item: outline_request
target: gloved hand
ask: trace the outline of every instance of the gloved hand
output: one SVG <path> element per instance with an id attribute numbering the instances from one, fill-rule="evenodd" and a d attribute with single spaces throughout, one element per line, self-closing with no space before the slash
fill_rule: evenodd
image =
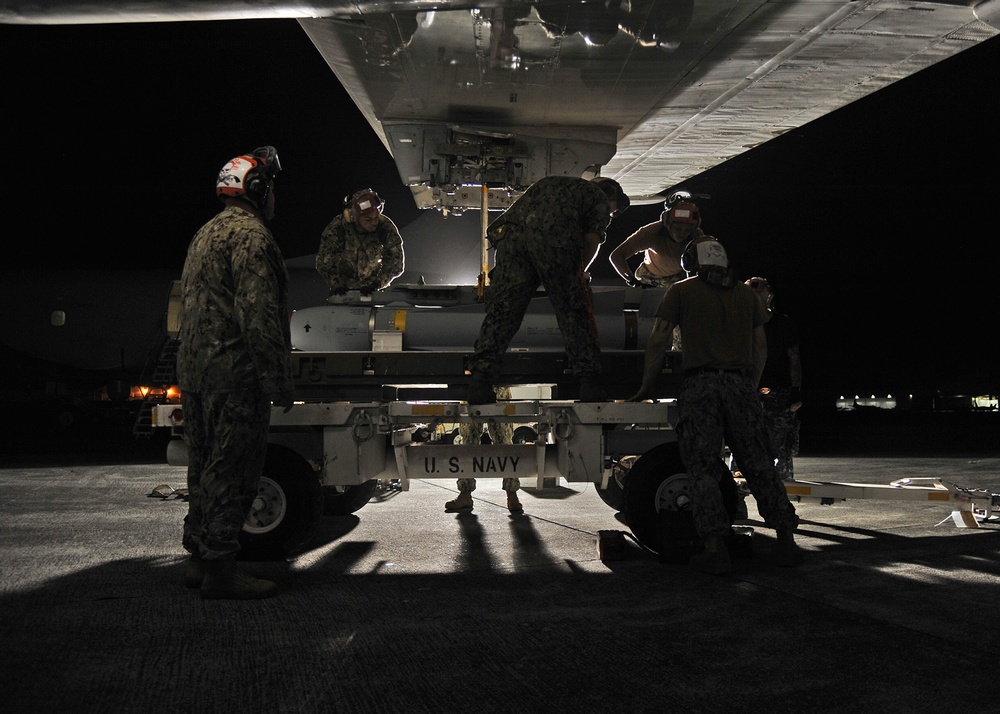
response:
<path id="1" fill-rule="evenodd" d="M 331 287 L 330 294 L 333 295 L 340 296 L 345 295 L 347 291 L 346 288 L 341 285 L 335 287 Z"/>
<path id="2" fill-rule="evenodd" d="M 381 287 L 381 281 L 375 281 L 363 286 L 359 289 L 362 296 L 369 296 L 373 292 L 379 290 Z"/>
<path id="3" fill-rule="evenodd" d="M 284 407 L 283 413 L 288 413 L 294 405 L 294 390 L 288 390 L 286 391 L 279 392 L 272 396 L 272 404 L 280 407 Z"/>

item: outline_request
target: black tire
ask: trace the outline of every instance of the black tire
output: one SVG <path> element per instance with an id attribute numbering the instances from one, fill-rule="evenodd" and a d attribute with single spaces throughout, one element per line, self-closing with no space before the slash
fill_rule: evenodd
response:
<path id="1" fill-rule="evenodd" d="M 615 466 L 606 488 L 602 489 L 599 482 L 595 483 L 595 487 L 599 496 L 603 502 L 617 512 L 623 511 L 625 507 L 624 484 L 629 472 L 637 457 L 628 456 L 621 459 Z"/>
<path id="2" fill-rule="evenodd" d="M 624 515 L 630 529 L 643 546 L 659 555 L 661 560 L 669 562 L 685 562 L 703 547 L 690 513 L 691 486 L 675 441 L 652 448 L 638 459 L 629 471 L 624 484 Z"/>
<path id="3" fill-rule="evenodd" d="M 533 443 L 537 440 L 538 436 L 537 432 L 530 426 L 523 425 L 516 428 L 512 434 L 512 444 L 526 444 Z"/>
<path id="4" fill-rule="evenodd" d="M 361 484 L 345 487 L 323 486 L 322 490 L 325 516 L 340 516 L 352 514 L 368 503 L 378 486 L 378 479 L 371 479 Z"/>
<path id="5" fill-rule="evenodd" d="M 258 484 L 258 493 L 241 533 L 239 557 L 243 560 L 283 560 L 298 551 L 314 534 L 323 514 L 322 486 L 317 473 L 303 457 L 288 448 L 269 444 L 262 476 Z"/>

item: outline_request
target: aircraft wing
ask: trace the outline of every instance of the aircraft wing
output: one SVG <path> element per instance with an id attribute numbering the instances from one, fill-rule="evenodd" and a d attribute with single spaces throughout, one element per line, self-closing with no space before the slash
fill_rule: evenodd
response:
<path id="1" fill-rule="evenodd" d="M 660 201 L 665 190 L 724 161 L 997 34 L 968 5 L 888 0 L 845 2 L 838 0 L 637 0 L 633 2 L 538 4 L 427 12 L 372 13 L 356 19 L 306 19 L 299 21 L 394 157 L 404 183 L 410 185 L 419 206 L 479 206 L 479 184 L 519 189 L 548 174 L 600 173 L 617 179 L 636 203 Z M 494 191 L 489 204 L 498 209 L 506 204 L 503 191 Z"/>
<path id="2" fill-rule="evenodd" d="M 619 181 L 635 203 L 655 203 L 671 187 L 739 154 L 996 35 L 1000 26 L 1000 0 L 981 3 L 884 0 L 603 0 L 599 2 L 549 2 L 386 0 L 311 2 L 139 0 L 123 3 L 0 0 L 0 22 L 114 22 L 295 16 L 396 161 L 401 179 L 421 208 L 504 208 L 533 181 L 550 174 L 611 176 Z"/>

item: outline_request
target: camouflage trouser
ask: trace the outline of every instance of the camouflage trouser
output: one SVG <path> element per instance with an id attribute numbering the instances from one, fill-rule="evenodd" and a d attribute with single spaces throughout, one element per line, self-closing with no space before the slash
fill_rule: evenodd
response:
<path id="1" fill-rule="evenodd" d="M 635 276 L 639 283 L 643 285 L 660 288 L 668 288 L 675 283 L 686 278 L 686 273 L 681 273 L 670 276 L 658 276 L 651 273 L 647 268 L 645 263 L 640 263 L 635 272 Z M 681 328 L 675 325 L 673 329 L 671 350 L 682 351 Z"/>
<path id="2" fill-rule="evenodd" d="M 635 272 L 635 278 L 642 284 L 654 287 L 665 288 L 669 287 L 675 283 L 685 279 L 687 276 L 684 272 L 669 276 L 658 276 L 650 272 L 645 263 L 640 263 Z"/>
<path id="3" fill-rule="evenodd" d="M 771 449 L 776 455 L 776 469 L 780 478 L 785 481 L 794 480 L 794 472 L 793 457 L 799 453 L 799 422 L 796 413 L 788 410 L 789 395 L 784 391 L 772 391 L 761 397 L 765 425 L 770 438 Z"/>
<path id="4" fill-rule="evenodd" d="M 255 496 L 264 461 L 270 413 L 270 401 L 256 390 L 215 394 L 197 394 L 185 392 L 183 396 L 184 423 L 184 439 L 187 445 L 189 463 L 187 477 L 189 493 L 189 509 L 184 521 L 182 546 L 189 552 L 207 560 L 232 557 L 239 549 L 238 537 Z"/>
<path id="5" fill-rule="evenodd" d="M 697 530 L 703 536 L 729 534 L 730 525 L 719 487 L 721 480 L 731 476 L 721 457 L 722 446 L 727 443 L 734 454 L 766 524 L 774 529 L 795 529 L 797 517 L 781 480 L 775 470 L 772 456 L 763 427 L 761 406 L 750 379 L 738 373 L 709 373 L 685 376 L 680 395 L 680 419 L 677 427 L 681 456 L 691 478 L 694 498 L 692 512 Z"/>
<path id="6" fill-rule="evenodd" d="M 498 374 L 502 357 L 520 326 L 531 299 L 540 285 L 544 285 L 554 309 L 570 366 L 575 375 L 600 373 L 600 350 L 589 285 L 583 274 L 582 247 L 571 235 L 538 235 L 510 225 L 497 245 L 496 265 L 489 275 L 490 284 L 486 292 L 486 312 L 475 346 L 475 352 L 468 365 L 471 370 L 492 378 Z"/>
<path id="7" fill-rule="evenodd" d="M 510 422 L 492 422 L 488 427 L 493 444 L 512 444 L 514 427 Z M 484 430 L 483 425 L 475 425 L 463 422 L 459 427 L 459 435 L 462 439 L 462 444 L 476 444 L 481 443 L 482 434 Z M 476 489 L 476 478 L 461 478 L 456 480 L 458 490 L 471 492 Z M 520 482 L 518 478 L 503 478 L 501 488 L 505 491 L 517 491 L 520 487 Z M 511 391 L 509 387 L 493 387 L 498 399 L 507 400 L 511 399 Z"/>
<path id="8" fill-rule="evenodd" d="M 467 491 L 471 493 L 476 490 L 476 478 L 461 478 L 456 481 L 457 487 L 459 491 Z M 520 487 L 520 482 L 518 478 L 503 478 L 501 487 L 504 491 L 511 492 L 516 492 Z"/>

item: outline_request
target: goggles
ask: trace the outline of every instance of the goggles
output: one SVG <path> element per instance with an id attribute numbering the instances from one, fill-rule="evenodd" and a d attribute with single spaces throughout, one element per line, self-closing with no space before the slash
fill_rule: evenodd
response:
<path id="1" fill-rule="evenodd" d="M 697 224 L 699 220 L 698 209 L 694 204 L 681 202 L 669 209 L 670 219 L 675 222 L 686 224 Z"/>

